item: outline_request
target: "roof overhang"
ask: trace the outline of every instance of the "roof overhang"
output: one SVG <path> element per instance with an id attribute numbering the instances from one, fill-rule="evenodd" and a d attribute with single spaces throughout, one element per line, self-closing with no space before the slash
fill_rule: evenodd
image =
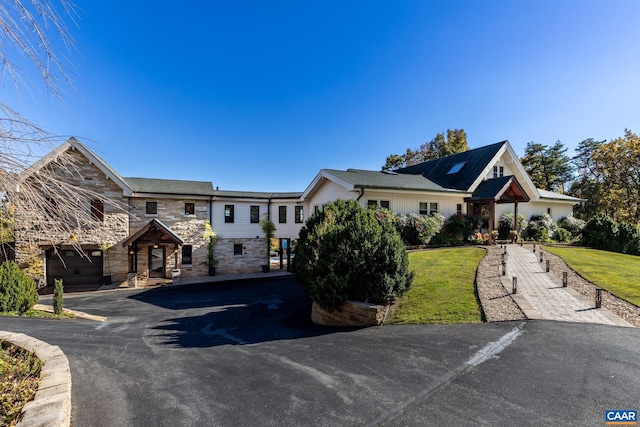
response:
<path id="1" fill-rule="evenodd" d="M 464 199 L 467 202 L 493 202 L 498 204 L 507 203 L 522 203 L 529 202 L 530 198 L 516 178 L 513 175 L 508 177 L 499 178 L 483 181 L 476 189 L 472 196 Z"/>
<path id="2" fill-rule="evenodd" d="M 121 244 L 125 247 L 140 243 L 159 244 L 168 244 L 183 245 L 183 240 L 174 233 L 165 225 L 160 221 L 154 218 L 142 228 L 132 235 Z"/>

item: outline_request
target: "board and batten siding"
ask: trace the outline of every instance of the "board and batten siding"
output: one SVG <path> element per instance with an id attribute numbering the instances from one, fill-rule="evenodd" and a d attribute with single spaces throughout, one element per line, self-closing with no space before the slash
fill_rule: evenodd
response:
<path id="1" fill-rule="evenodd" d="M 212 227 L 216 234 L 221 238 L 263 238 L 264 236 L 260 223 L 251 223 L 251 206 L 259 206 L 259 221 L 263 220 L 269 208 L 269 203 L 261 199 L 233 199 L 221 198 L 214 201 L 212 211 L 213 216 Z M 291 200 L 271 199 L 270 211 L 271 219 L 276 228 L 275 238 L 297 238 L 300 230 L 304 223 L 295 223 L 295 212 L 296 200 Z M 234 205 L 234 223 L 225 223 L 225 205 Z M 279 223 L 279 206 L 285 206 L 287 211 L 286 219 L 286 223 Z M 304 222 L 308 216 L 307 209 L 304 209 Z"/>
<path id="2" fill-rule="evenodd" d="M 396 192 L 373 191 L 365 190 L 364 194 L 360 201 L 361 206 L 368 207 L 368 200 L 378 200 L 378 206 L 381 200 L 388 200 L 390 203 L 390 211 L 399 214 L 419 213 L 420 202 L 433 203 L 438 203 L 438 212 L 447 218 L 457 213 L 457 205 L 462 204 L 462 213 L 466 213 L 466 205 L 463 194 L 450 194 L 435 192 L 427 192 L 415 193 L 394 191 Z"/>
<path id="3" fill-rule="evenodd" d="M 310 210 L 306 216 L 308 218 L 317 208 L 320 209 L 325 204 L 339 199 L 348 200 L 357 199 L 359 193 L 355 191 L 350 191 L 332 181 L 325 179 L 323 179 L 322 185 L 308 201 L 308 209 Z"/>

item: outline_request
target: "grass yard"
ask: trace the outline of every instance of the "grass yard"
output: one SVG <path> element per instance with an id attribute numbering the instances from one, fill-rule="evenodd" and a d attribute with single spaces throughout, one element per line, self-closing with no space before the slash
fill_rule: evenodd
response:
<path id="1" fill-rule="evenodd" d="M 640 306 L 640 257 L 612 252 L 576 247 L 564 247 L 544 246 L 545 250 L 564 259 L 567 265 L 587 280 L 619 297 L 636 305 Z"/>
<path id="2" fill-rule="evenodd" d="M 452 248 L 448 249 L 413 252 L 409 253 L 410 269 L 415 271 L 415 276 L 411 289 L 400 300 L 399 309 L 389 318 L 388 323 L 403 324 L 423 324 L 428 323 L 445 324 L 482 322 L 481 308 L 475 292 L 475 277 L 478 266 L 485 254 L 485 250 L 478 248 Z"/>

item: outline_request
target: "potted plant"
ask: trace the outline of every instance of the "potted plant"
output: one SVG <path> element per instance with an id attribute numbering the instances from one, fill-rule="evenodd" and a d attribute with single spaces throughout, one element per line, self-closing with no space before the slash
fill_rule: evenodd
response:
<path id="1" fill-rule="evenodd" d="M 269 218 L 268 214 L 265 214 L 265 216 L 260 223 L 263 231 L 266 238 L 266 253 L 267 261 L 266 265 L 262 265 L 262 269 L 265 273 L 270 271 L 270 252 L 271 240 L 274 236 L 276 228 L 274 223 Z"/>
<path id="2" fill-rule="evenodd" d="M 207 248 L 207 259 L 205 263 L 208 267 L 208 274 L 211 276 L 215 276 L 216 272 L 215 266 L 219 263 L 215 257 L 215 245 L 218 239 L 217 234 L 213 230 L 209 221 L 206 221 L 205 226 L 205 230 L 203 236 L 204 241 L 206 242 Z"/>

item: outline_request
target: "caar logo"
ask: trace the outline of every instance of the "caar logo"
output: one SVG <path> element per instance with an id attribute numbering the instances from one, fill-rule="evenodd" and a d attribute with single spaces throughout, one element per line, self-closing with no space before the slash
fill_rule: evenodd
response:
<path id="1" fill-rule="evenodd" d="M 605 410 L 605 425 L 637 425 L 638 423 L 637 410 Z"/>

